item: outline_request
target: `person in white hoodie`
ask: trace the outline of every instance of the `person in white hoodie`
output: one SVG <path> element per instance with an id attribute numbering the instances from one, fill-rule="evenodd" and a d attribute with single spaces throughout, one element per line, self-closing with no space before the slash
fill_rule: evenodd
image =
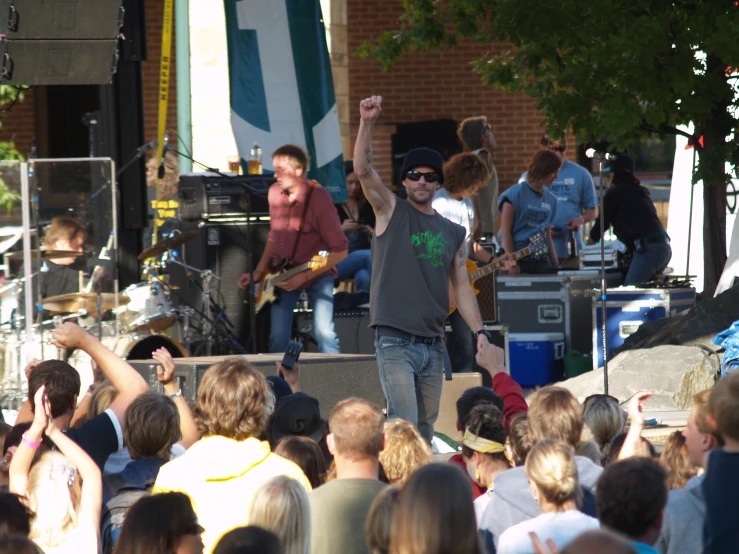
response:
<path id="1" fill-rule="evenodd" d="M 505 530 L 517 524 L 534 518 L 542 514 L 542 509 L 534 498 L 524 471 L 524 467 L 517 467 L 498 474 L 494 482 L 494 494 L 482 517 L 480 524 L 480 531 L 489 554 L 494 554 L 501 535 Z M 582 408 L 570 391 L 561 387 L 547 386 L 530 396 L 528 414 L 529 432 L 535 444 L 547 439 L 561 440 L 575 449 L 578 447 L 583 428 Z M 579 485 L 582 493 L 582 503 L 579 510 L 585 514 L 595 518 L 596 512 L 594 489 L 603 469 L 587 458 L 575 455 Z"/>
<path id="2" fill-rule="evenodd" d="M 685 439 L 690 461 L 700 469 L 699 474 L 688 482 L 684 489 L 671 491 L 668 496 L 661 532 L 655 547 L 661 554 L 692 554 L 701 551 L 703 546 L 702 538 L 703 524 L 706 514 L 706 507 L 702 489 L 703 473 L 706 468 L 709 455 L 712 450 L 722 447 L 724 442 L 720 434 L 711 428 L 707 422 L 708 406 L 711 390 L 707 389 L 693 396 L 693 408 L 689 416 L 687 426 L 682 432 Z"/>

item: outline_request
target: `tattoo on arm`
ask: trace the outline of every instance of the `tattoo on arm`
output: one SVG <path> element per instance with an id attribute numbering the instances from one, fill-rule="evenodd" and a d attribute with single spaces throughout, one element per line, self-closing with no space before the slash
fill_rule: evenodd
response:
<path id="1" fill-rule="evenodd" d="M 371 165 L 372 163 L 372 151 L 371 147 L 369 147 L 365 149 L 365 159 L 367 163 Z"/>
<path id="2" fill-rule="evenodd" d="M 463 247 L 459 249 L 457 253 L 457 257 L 459 261 L 457 265 L 457 267 L 466 267 L 465 250 L 464 245 Z"/>

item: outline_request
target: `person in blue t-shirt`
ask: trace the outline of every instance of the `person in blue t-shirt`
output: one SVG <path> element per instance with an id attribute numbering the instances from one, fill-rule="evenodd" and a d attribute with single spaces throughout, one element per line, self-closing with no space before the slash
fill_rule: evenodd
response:
<path id="1" fill-rule="evenodd" d="M 550 191 L 558 198 L 558 211 L 557 216 L 553 223 L 554 227 L 552 231 L 554 246 L 558 257 L 561 261 L 570 256 L 568 245 L 570 236 L 573 233 L 577 244 L 578 252 L 583 248 L 582 225 L 595 219 L 598 215 L 597 199 L 592 177 L 585 168 L 566 159 L 566 139 L 553 140 L 545 133 L 541 140 L 540 149 L 555 152 L 561 161 L 561 167 L 557 179 L 551 184 Z M 525 172 L 519 182 L 526 180 Z"/>
<path id="2" fill-rule="evenodd" d="M 512 267 L 508 274 L 512 276 L 529 273 L 550 273 L 559 266 L 552 239 L 550 229 L 557 217 L 558 207 L 558 199 L 549 191 L 549 187 L 556 178 L 561 164 L 559 156 L 547 150 L 541 150 L 533 156 L 528 168 L 526 181 L 520 182 L 507 190 L 499 197 L 498 208 L 502 215 L 501 222 L 501 237 L 505 253 L 509 255 L 528 246 L 530 239 L 538 233 L 547 235 L 548 252 L 531 255 L 520 260 L 517 266 Z"/>

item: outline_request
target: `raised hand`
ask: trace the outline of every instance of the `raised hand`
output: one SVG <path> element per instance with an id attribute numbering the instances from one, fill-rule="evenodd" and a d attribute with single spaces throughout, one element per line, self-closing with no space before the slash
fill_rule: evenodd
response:
<path id="1" fill-rule="evenodd" d="M 360 101 L 360 118 L 364 121 L 373 122 L 377 119 L 381 112 L 382 98 L 381 96 L 373 96 Z"/>
<path id="2" fill-rule="evenodd" d="M 66 322 L 56 328 L 52 335 L 52 344 L 58 348 L 67 349 L 69 350 L 81 348 L 84 341 L 91 336 L 87 331 L 75 323 L 70 322 Z"/>
<path id="3" fill-rule="evenodd" d="M 157 377 L 160 383 L 165 386 L 173 382 L 174 377 L 175 363 L 170 353 L 165 347 L 161 347 L 152 353 L 152 357 L 162 365 L 157 365 Z"/>

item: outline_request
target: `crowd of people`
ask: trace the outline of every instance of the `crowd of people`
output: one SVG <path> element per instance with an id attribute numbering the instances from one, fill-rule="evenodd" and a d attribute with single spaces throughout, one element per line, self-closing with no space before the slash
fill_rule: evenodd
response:
<path id="1" fill-rule="evenodd" d="M 78 374 L 66 361 L 50 360 L 29 365 L 29 395 L 14 427 L 4 426 L 0 503 L 0 553 L 99 553 L 133 554 L 252 553 L 317 554 L 346 553 L 439 554 L 664 553 L 732 553 L 739 538 L 734 518 L 738 500 L 735 474 L 739 437 L 739 374 L 722 377 L 712 389 L 696 394 L 686 429 L 670 436 L 659 457 L 642 434 L 642 409 L 651 394 L 639 393 L 625 403 L 601 393 L 579 402 L 566 388 L 545 386 L 524 399 L 522 388 L 505 372 L 496 346 L 486 345 L 477 360 L 491 374 L 493 386 L 468 389 L 457 401 L 457 426 L 463 436 L 458 453 L 449 459 L 433 455 L 427 439 L 407 420 L 386 418 L 381 408 L 357 396 L 338 402 L 324 422 L 318 401 L 300 390 L 300 364 L 290 370 L 278 364 L 277 375 L 265 377 L 242 358 L 228 358 L 212 366 L 204 375 L 192 408 L 185 402 L 173 376 L 174 363 L 164 351 L 155 352 L 162 393 L 153 391 L 131 366 L 74 323 L 64 323 L 52 336 L 57 347 L 84 350 L 94 361 L 101 376 L 80 401 Z"/>

